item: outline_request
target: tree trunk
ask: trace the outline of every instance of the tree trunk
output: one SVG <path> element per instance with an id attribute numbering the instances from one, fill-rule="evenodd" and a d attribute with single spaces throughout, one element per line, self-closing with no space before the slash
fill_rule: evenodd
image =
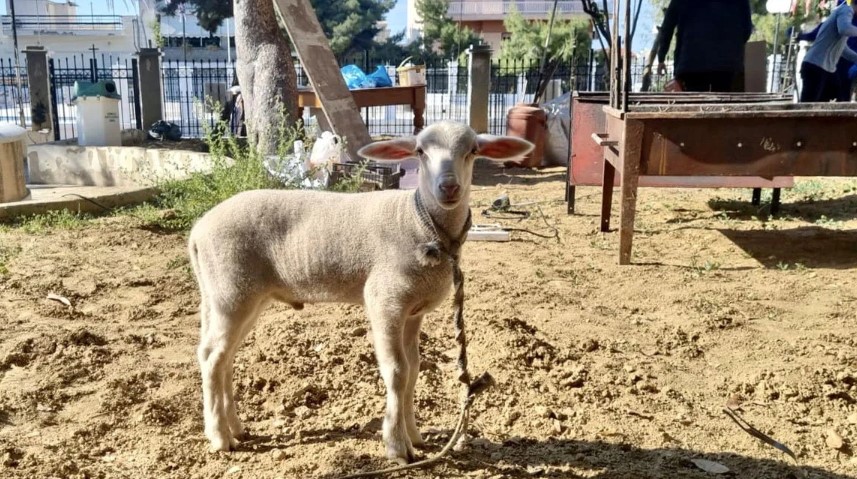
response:
<path id="1" fill-rule="evenodd" d="M 289 42 L 279 28 L 272 0 L 235 0 L 234 5 L 237 73 L 244 102 L 248 135 L 262 154 L 274 154 L 277 150 L 277 137 L 280 118 L 277 112 L 284 111 L 287 116 L 287 124 L 292 124 L 298 119 L 297 108 L 297 81 Z"/>

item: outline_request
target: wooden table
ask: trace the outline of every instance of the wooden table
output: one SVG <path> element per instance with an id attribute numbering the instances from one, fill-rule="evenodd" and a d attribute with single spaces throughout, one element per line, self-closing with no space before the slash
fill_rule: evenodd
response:
<path id="1" fill-rule="evenodd" d="M 602 108 L 609 103 L 609 92 L 573 92 L 570 99 L 571 125 L 567 174 L 566 197 L 568 214 L 573 214 L 575 203 L 575 190 L 577 186 L 602 186 L 604 155 L 602 148 L 592 141 L 592 134 L 606 131 L 606 114 Z M 647 177 L 640 178 L 639 187 L 725 188 L 754 188 L 753 201 L 760 200 L 760 188 L 775 188 L 775 199 L 780 188 L 792 187 L 794 182 L 792 177 L 767 178 L 744 176 L 681 176 L 673 177 L 667 176 Z M 628 101 L 635 105 L 650 104 L 747 103 L 782 103 L 790 100 L 790 96 L 782 94 L 754 93 L 724 94 L 718 93 L 631 93 Z M 616 187 L 621 186 L 621 172 L 616 172 L 614 182 Z M 771 210 L 775 214 L 777 205 L 772 203 Z"/>
<path id="2" fill-rule="evenodd" d="M 757 176 L 767 178 L 779 176 L 857 176 L 857 103 L 767 103 L 756 104 L 632 105 L 624 112 L 609 106 L 603 107 L 607 117 L 607 132 L 592 135 L 593 140 L 602 147 L 605 155 L 602 192 L 601 231 L 609 231 L 614 177 L 617 170 L 622 172 L 619 263 L 625 265 L 631 262 L 633 233 L 640 176 Z"/>
<path id="3" fill-rule="evenodd" d="M 357 106 L 361 108 L 366 107 L 396 105 L 410 105 L 413 112 L 414 135 L 424 128 L 424 116 L 426 101 L 426 85 L 417 86 L 401 86 L 350 90 Z M 313 108 L 321 108 L 321 103 L 312 89 L 298 89 L 298 108 L 308 107 Z"/>

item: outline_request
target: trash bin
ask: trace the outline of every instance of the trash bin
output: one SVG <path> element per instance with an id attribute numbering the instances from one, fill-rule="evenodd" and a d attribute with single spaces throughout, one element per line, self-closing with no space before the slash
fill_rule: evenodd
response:
<path id="1" fill-rule="evenodd" d="M 119 102 L 121 98 L 117 91 L 116 84 L 111 80 L 103 80 L 96 82 L 76 81 L 74 87 L 74 94 L 72 101 L 77 107 L 77 122 L 78 144 L 82 146 L 121 146 L 121 124 L 119 114 Z"/>
<path id="2" fill-rule="evenodd" d="M 26 147 L 25 141 L 26 130 L 17 125 L 11 124 L 0 124 L 0 203 L 18 201 L 27 197 L 30 193 L 26 187 L 25 170 Z"/>

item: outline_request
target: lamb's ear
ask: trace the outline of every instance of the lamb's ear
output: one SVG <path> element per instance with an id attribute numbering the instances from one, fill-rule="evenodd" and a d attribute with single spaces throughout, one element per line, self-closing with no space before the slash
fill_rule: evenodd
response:
<path id="1" fill-rule="evenodd" d="M 494 160 L 507 160 L 524 156 L 533 150 L 534 146 L 531 142 L 520 138 L 505 136 L 497 136 L 485 134 L 481 134 L 477 136 L 477 148 L 476 155 Z"/>
<path id="2" fill-rule="evenodd" d="M 415 137 L 405 137 L 371 143 L 361 148 L 358 152 L 359 155 L 365 158 L 376 161 L 400 161 L 417 156 L 416 151 L 416 141 Z"/>

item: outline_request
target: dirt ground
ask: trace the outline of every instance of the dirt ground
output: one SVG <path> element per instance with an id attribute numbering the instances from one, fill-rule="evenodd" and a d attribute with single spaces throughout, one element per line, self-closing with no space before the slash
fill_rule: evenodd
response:
<path id="1" fill-rule="evenodd" d="M 475 221 L 550 233 L 542 216 L 559 229 L 561 242 L 516 231 L 509 243 L 469 242 L 464 250 L 471 371 L 491 371 L 498 385 L 476 401 L 469 445 L 438 466 L 397 477 L 486 477 L 710 478 L 692 460 L 714 460 L 741 478 L 856 478 L 857 462 L 851 449 L 857 440 L 857 298 L 854 271 L 857 266 L 857 181 L 803 179 L 785 195 L 781 218 L 767 221 L 765 207 L 751 207 L 749 190 L 641 190 L 633 266 L 617 266 L 618 233 L 598 233 L 599 189 L 578 188 L 576 215 L 566 215 L 562 170 L 508 171 L 480 162 L 473 195 Z M 323 478 L 385 466 L 379 430 L 384 391 L 366 335 L 366 321 L 359 306 L 316 305 L 299 312 L 277 305 L 265 314 L 235 359 L 238 407 L 252 436 L 236 453 L 210 454 L 202 433 L 200 381 L 195 360 L 198 322 L 196 287 L 189 273 L 183 235 L 146 228 L 133 215 L 101 218 L 68 228 L 0 228 L 0 478 Z M 428 455 L 441 449 L 456 418 L 459 390 L 454 374 L 451 303 L 424 322 L 422 370 L 417 388 L 418 417 L 429 442 Z M 722 410 L 730 399 L 749 423 L 794 450 L 797 461 L 742 431 Z M 534 215 L 526 221 L 487 219 L 479 213 L 501 193 Z M 49 294 L 65 296 L 73 306 L 47 299 Z"/>

